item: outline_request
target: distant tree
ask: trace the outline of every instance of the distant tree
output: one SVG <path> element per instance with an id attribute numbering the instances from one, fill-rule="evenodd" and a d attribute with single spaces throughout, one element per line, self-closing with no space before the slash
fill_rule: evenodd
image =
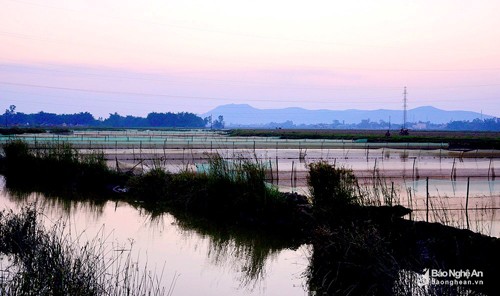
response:
<path id="1" fill-rule="evenodd" d="M 183 112 L 175 114 L 170 112 L 166 113 L 158 113 L 155 112 L 147 114 L 147 118 L 148 124 L 153 127 L 203 127 L 206 125 L 206 121 L 200 117 L 192 113 Z"/>
<path id="2" fill-rule="evenodd" d="M 117 127 L 121 126 L 121 125 L 123 121 L 123 117 L 121 116 L 116 112 L 114 114 L 110 113 L 108 118 L 103 121 L 103 125 L 106 126 Z"/>
<path id="3" fill-rule="evenodd" d="M 467 130 L 468 131 L 500 131 L 500 119 L 496 118 L 491 118 L 482 120 L 477 118 L 471 121 L 454 121 L 450 122 L 446 125 L 446 129 L 450 130 L 463 131 Z"/>
<path id="4" fill-rule="evenodd" d="M 149 113 L 146 118 L 148 122 L 148 125 L 152 127 L 156 127 L 165 126 L 166 124 L 167 119 L 165 115 L 166 114 L 153 112 L 154 113 Z"/>
<path id="5" fill-rule="evenodd" d="M 7 125 L 12 124 L 11 120 L 10 120 L 11 118 L 15 113 L 16 106 L 15 105 L 11 105 L 10 104 L 9 109 L 6 109 L 4 114 L 5 126 L 9 126 Z"/>
<path id="6" fill-rule="evenodd" d="M 204 120 L 206 124 L 204 125 L 206 126 L 208 125 L 211 130 L 213 127 L 212 115 L 209 116 L 204 119 Z"/>
<path id="7" fill-rule="evenodd" d="M 10 105 L 9 108 L 8 113 L 9 111 L 9 114 L 13 115 L 15 112 L 16 106 L 14 105 Z"/>
<path id="8" fill-rule="evenodd" d="M 214 127 L 212 128 L 218 129 L 222 129 L 226 126 L 225 125 L 224 119 L 222 115 L 220 115 L 217 117 L 219 118 L 214 121 L 213 122 L 212 126 Z"/>

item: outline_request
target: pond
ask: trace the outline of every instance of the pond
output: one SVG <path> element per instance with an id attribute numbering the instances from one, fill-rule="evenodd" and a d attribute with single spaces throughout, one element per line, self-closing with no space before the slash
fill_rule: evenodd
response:
<path id="1" fill-rule="evenodd" d="M 185 221 L 180 221 L 168 213 L 154 218 L 125 203 L 108 201 L 101 204 L 94 204 L 87 202 L 70 202 L 51 198 L 35 193 L 20 197 L 10 193 L 4 187 L 4 178 L 0 177 L 0 204 L 2 208 L 18 210 L 24 205 L 35 202 L 42 210 L 45 223 L 49 226 L 57 221 L 66 223 L 74 236 L 79 235 L 84 240 L 104 236 L 106 244 L 115 251 L 132 249 L 132 258 L 137 258 L 140 264 L 147 264 L 147 268 L 161 276 L 162 284 L 168 289 L 175 280 L 174 295 L 307 295 L 304 273 L 308 265 L 309 247 L 304 245 L 289 249 L 279 243 L 259 241 L 260 236 L 241 233 L 219 233 L 209 228 L 198 227 Z"/>
<path id="2" fill-rule="evenodd" d="M 308 194 L 307 181 L 307 164 L 317 161 L 324 161 L 352 169 L 363 187 L 381 200 L 390 195 L 396 202 L 415 210 L 408 219 L 441 223 L 461 228 L 465 228 L 491 236 L 500 237 L 500 181 L 495 175 L 499 151 L 450 151 L 430 146 L 412 150 L 394 147 L 369 147 L 362 143 L 317 140 L 298 141 L 270 138 L 230 138 L 224 135 L 208 132 L 126 132 L 84 132 L 65 137 L 47 136 L 48 141 L 71 140 L 83 153 L 97 149 L 104 152 L 109 165 L 124 168 L 139 168 L 143 171 L 159 164 L 173 172 L 188 168 L 196 171 L 196 164 L 206 163 L 208 155 L 218 153 L 228 160 L 241 157 L 255 159 L 269 165 L 268 181 L 279 186 L 280 190 Z M 223 228 L 182 216 L 168 213 L 154 217 L 134 206 L 121 202 L 73 202 L 62 198 L 48 197 L 34 193 L 19 196 L 4 189 L 4 180 L 0 178 L 0 205 L 4 208 L 19 209 L 22 205 L 35 202 L 43 211 L 45 223 L 49 224 L 63 220 L 74 234 L 89 239 L 104 235 L 111 250 L 126 252 L 132 247 L 132 256 L 160 276 L 165 287 L 175 286 L 173 295 L 308 295 L 307 272 L 316 249 L 311 245 L 297 245 L 259 232 Z M 43 136 L 23 137 L 36 146 L 40 144 Z"/>

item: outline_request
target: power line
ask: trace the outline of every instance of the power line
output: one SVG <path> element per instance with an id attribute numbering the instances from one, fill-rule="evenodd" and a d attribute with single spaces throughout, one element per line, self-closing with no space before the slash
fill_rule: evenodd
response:
<path id="1" fill-rule="evenodd" d="M 15 67 L 18 66 L 25 68 L 29 67 L 28 71 L 36 73 L 37 70 L 58 73 L 65 73 L 101 77 L 115 79 L 123 79 L 143 81 L 170 82 L 188 84 L 200 81 L 217 82 L 223 85 L 251 85 L 269 87 L 277 87 L 289 89 L 302 89 L 323 90 L 348 91 L 359 90 L 359 87 L 318 87 L 303 85 L 277 84 L 268 82 L 247 80 L 221 79 L 187 76 L 177 76 L 176 79 L 168 78 L 164 78 L 142 77 L 145 76 L 153 76 L 170 75 L 168 74 L 158 74 L 132 73 L 135 77 L 127 76 L 123 76 L 124 71 L 111 70 L 106 69 L 99 73 L 91 73 L 84 71 L 65 70 L 44 68 L 35 68 L 30 65 L 10 63 Z M 389 86 L 387 87 L 369 87 L 369 89 L 380 90 L 394 90 L 398 88 Z M 105 74 L 105 72 L 111 72 L 118 73 L 122 75 L 115 75 Z M 59 65 L 48 64 L 49 66 L 56 67 L 62 67 Z M 183 79 L 190 79 L 193 81 L 181 80 Z M 0 70 L 2 70 L 2 65 L 0 62 Z M 27 72 L 24 68 L 23 72 Z"/>
<path id="2" fill-rule="evenodd" d="M 187 99 L 203 99 L 208 100 L 235 101 L 239 101 L 243 100 L 248 101 L 276 102 L 298 102 L 296 101 L 319 103 L 325 103 L 325 101 L 320 101 L 312 100 L 305 98 L 298 98 L 282 100 L 267 99 L 237 98 L 218 97 L 198 96 L 191 96 L 157 93 L 133 92 L 114 91 L 93 89 L 77 88 L 63 87 L 43 85 L 34 84 L 18 83 L 14 83 L 10 82 L 0 81 L 0 84 L 7 85 L 39 88 L 59 90 L 68 91 L 72 91 L 92 93 L 99 93 L 117 95 L 145 96 L 154 97 L 182 98 Z M 387 99 L 391 97 L 386 96 L 384 97 L 368 97 L 360 98 L 357 100 L 374 100 Z"/>

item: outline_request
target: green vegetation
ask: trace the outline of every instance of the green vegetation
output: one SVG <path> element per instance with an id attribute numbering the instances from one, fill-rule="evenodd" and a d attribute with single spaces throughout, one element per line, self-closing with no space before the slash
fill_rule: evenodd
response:
<path id="1" fill-rule="evenodd" d="M 472 295 L 476 293 L 494 294 L 498 289 L 498 266 L 500 259 L 496 254 L 500 245 L 500 239 L 488 237 L 468 231 L 445 226 L 435 223 L 409 221 L 400 218 L 411 211 L 399 205 L 393 206 L 366 206 L 366 196 L 358 187 L 356 180 L 350 171 L 321 162 L 310 165 L 309 185 L 313 194 L 314 215 L 316 222 L 311 240 L 313 249 L 307 274 L 310 291 L 319 295 Z M 484 271 L 484 284 L 480 286 L 431 285 L 428 291 L 415 284 L 425 268 L 446 270 L 453 269 L 466 270 L 471 267 Z M 387 203 L 392 204 L 392 199 L 383 198 Z"/>
<path id="2" fill-rule="evenodd" d="M 105 119 L 95 119 L 93 115 L 88 112 L 83 112 L 72 114 L 58 114 L 43 112 L 32 114 L 27 114 L 20 112 L 16 112 L 16 106 L 11 105 L 10 108 L 5 110 L 4 114 L 0 114 L 0 123 L 6 127 L 5 130 L 9 127 L 16 126 L 15 130 L 19 126 L 42 127 L 68 126 L 75 127 L 147 127 L 191 127 L 204 128 L 209 122 L 209 118 L 204 119 L 192 113 L 185 112 L 175 113 L 170 112 L 164 113 L 151 112 L 146 117 L 130 116 L 122 116 L 115 112 Z M 223 121 L 218 120 L 212 126 L 215 128 L 223 128 Z M 215 125 L 218 121 L 222 126 Z"/>
<path id="3" fill-rule="evenodd" d="M 27 143 L 17 140 L 6 143 L 3 146 L 4 155 L 2 158 L 2 166 L 3 172 L 7 177 L 7 186 L 47 192 L 56 191 L 63 191 L 75 193 L 82 192 L 103 191 L 109 182 L 119 182 L 124 177 L 108 168 L 102 152 L 96 151 L 89 154 L 81 154 L 69 144 L 63 142 L 40 146 L 35 149 L 30 149 Z"/>
<path id="4" fill-rule="evenodd" d="M 450 149 L 500 149 L 500 132 L 440 131 L 410 131 L 410 136 L 400 136 L 397 131 L 391 131 L 391 136 L 387 137 L 384 130 L 302 130 L 298 129 L 274 130 L 244 130 L 238 129 L 229 131 L 229 136 L 248 136 L 277 137 L 281 139 L 314 139 L 355 140 L 366 139 L 368 143 L 406 143 L 410 142 L 419 143 L 448 143 Z"/>
<path id="5" fill-rule="evenodd" d="M 288 199 L 286 194 L 280 192 L 274 187 L 266 183 L 264 165 L 256 161 L 242 158 L 231 162 L 224 160 L 219 154 L 209 158 L 206 172 L 197 173 L 187 170 L 174 174 L 166 172 L 160 168 L 156 168 L 140 176 L 135 176 L 129 180 L 130 194 L 136 199 L 141 199 L 145 208 L 155 212 L 160 212 L 170 209 L 180 209 L 226 224 L 251 225 L 255 227 L 286 226 L 296 230 L 301 217 L 294 214 L 295 204 Z"/>
<path id="6" fill-rule="evenodd" d="M 98 237 L 81 245 L 66 233 L 60 223 L 48 230 L 43 227 L 36 209 L 32 207 L 26 207 L 19 213 L 3 210 L 0 214 L 0 259 L 4 258 L 0 278 L 0 295 L 134 295 L 165 295 L 165 288 L 158 286 L 159 279 L 146 273 L 147 270 L 141 271 L 132 260 L 130 254 L 125 258 L 126 253 L 109 251 L 106 241 Z"/>
<path id="7" fill-rule="evenodd" d="M 124 200 L 138 207 L 144 208 L 154 216 L 168 211 L 179 217 L 192 217 L 197 219 L 184 219 L 186 225 L 198 225 L 209 224 L 220 229 L 250 229 L 274 234 L 282 240 L 276 245 L 269 245 L 254 251 L 243 249 L 246 257 L 253 262 L 246 266 L 249 278 L 260 277 L 264 259 L 273 253 L 274 246 L 287 245 L 294 246 L 308 241 L 312 246 L 311 263 L 307 274 L 310 290 L 324 295 L 388 295 L 394 292 L 402 271 L 420 273 L 425 268 L 454 268 L 465 269 L 475 267 L 487 273 L 488 285 L 477 287 L 473 291 L 491 291 L 496 288 L 495 277 L 500 258 L 494 255 L 500 245 L 500 240 L 436 224 L 408 221 L 400 218 L 411 211 L 401 206 L 393 206 L 393 192 L 386 189 L 376 190 L 378 202 L 370 202 L 367 191 L 361 190 L 352 171 L 337 167 L 325 162 L 314 163 L 309 166 L 308 183 L 311 189 L 312 204 L 296 195 L 281 192 L 266 183 L 266 166 L 257 160 L 242 158 L 230 161 L 218 155 L 209 157 L 206 169 L 196 173 L 187 169 L 176 174 L 165 171 L 158 162 L 152 170 L 137 176 L 122 175 L 111 171 L 105 166 L 102 154 L 79 155 L 67 143 L 45 149 L 32 150 L 24 142 L 10 142 L 4 146 L 7 185 L 11 184 L 11 176 L 23 181 L 25 171 L 36 170 L 27 182 L 48 182 L 52 187 L 69 186 L 78 192 L 83 189 L 82 184 L 102 189 L 111 180 L 121 181 L 130 189 L 127 193 L 115 194 L 114 198 Z M 258 247 L 260 243 L 244 238 L 249 248 Z M 215 241 L 219 245 L 221 257 L 229 245 Z M 55 182 L 40 174 L 58 174 Z M 380 206 L 367 206 L 378 203 L 382 200 L 387 204 Z M 450 295 L 459 295 L 460 290 L 452 290 Z M 226 236 L 231 240 L 237 241 L 238 236 Z M 13 183 L 18 186 L 26 186 L 23 182 Z M 198 226 L 202 232 L 207 229 Z"/>
<path id="8" fill-rule="evenodd" d="M 209 157 L 207 171 L 198 173 L 186 170 L 174 174 L 166 171 L 159 165 L 143 174 L 134 176 L 114 171 L 107 167 L 103 153 L 98 151 L 82 155 L 68 143 L 58 143 L 32 149 L 23 141 L 13 141 L 4 145 L 3 172 L 6 177 L 7 187 L 20 191 L 40 191 L 50 195 L 63 195 L 76 199 L 95 195 L 94 199 L 102 199 L 103 192 L 115 199 L 121 199 L 144 208 L 154 214 L 160 214 L 166 211 L 181 210 L 225 223 L 244 225 L 250 225 L 254 227 L 284 226 L 291 231 L 298 229 L 304 217 L 295 212 L 297 204 L 284 193 L 279 192 L 275 187 L 266 182 L 266 167 L 257 161 L 241 158 L 230 162 L 217 155 Z M 112 193 L 111 188 L 116 185 L 126 185 L 128 192 L 121 194 Z"/>
<path id="9" fill-rule="evenodd" d="M 313 199 L 313 203 L 314 207 L 324 209 L 328 211 L 336 207 L 340 207 L 355 204 L 359 204 L 359 199 L 356 193 L 356 179 L 352 171 L 342 168 L 337 168 L 323 161 L 310 164 L 309 167 L 308 182 Z"/>
<path id="10" fill-rule="evenodd" d="M 24 128 L 15 127 L 11 128 L 0 128 L 0 134 L 3 135 L 10 135 L 29 134 L 36 134 L 45 133 L 46 131 L 45 129 L 37 128 Z"/>

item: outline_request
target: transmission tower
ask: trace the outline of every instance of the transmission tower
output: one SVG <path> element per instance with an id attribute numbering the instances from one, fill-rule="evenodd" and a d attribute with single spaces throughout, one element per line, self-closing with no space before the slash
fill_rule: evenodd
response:
<path id="1" fill-rule="evenodd" d="M 403 129 L 406 129 L 407 115 L 407 89 L 405 85 L 403 96 L 404 94 L 403 103 Z"/>
<path id="2" fill-rule="evenodd" d="M 403 100 L 403 123 L 402 127 L 400 131 L 400 135 L 405 136 L 409 134 L 408 128 L 406 127 L 407 117 L 407 89 L 405 85 L 403 95 L 404 95 Z"/>

